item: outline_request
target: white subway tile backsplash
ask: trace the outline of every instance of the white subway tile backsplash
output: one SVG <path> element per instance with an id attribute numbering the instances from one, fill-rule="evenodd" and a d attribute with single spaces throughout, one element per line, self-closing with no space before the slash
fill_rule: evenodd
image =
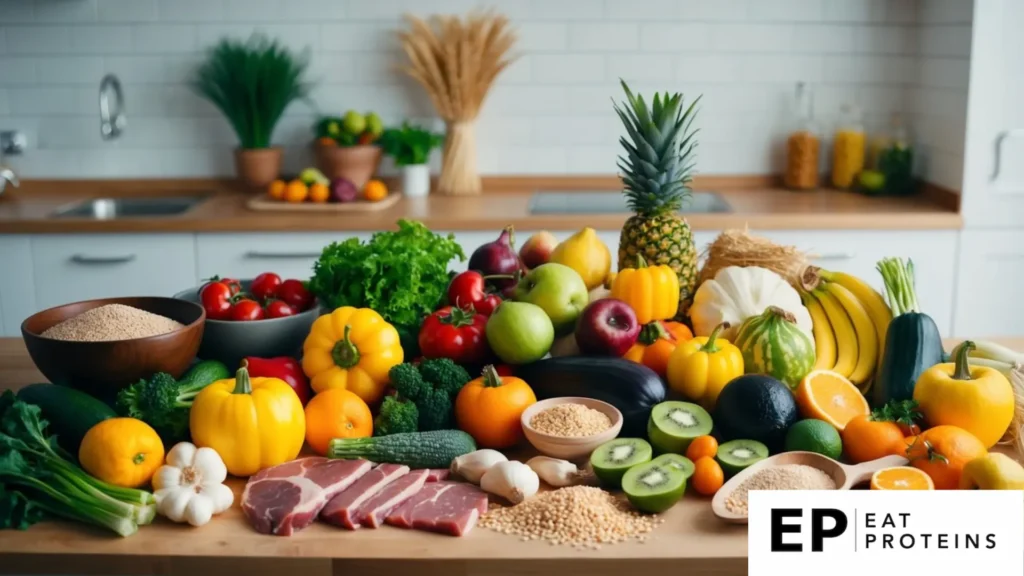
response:
<path id="1" fill-rule="evenodd" d="M 198 49 L 196 25 L 188 24 L 156 24 L 152 25 L 141 25 L 133 28 L 133 51 L 140 54 L 153 53 L 158 54 L 181 53 L 193 52 Z"/>
<path id="2" fill-rule="evenodd" d="M 261 34 L 278 41 L 282 44 L 294 50 L 302 50 L 308 48 L 312 50 L 317 50 L 321 48 L 321 27 L 316 24 L 232 24 L 220 25 L 200 24 L 195 26 L 195 41 L 200 49 L 209 47 L 226 37 L 238 40 L 247 40 L 255 34 Z M 340 49 L 335 47 L 326 47 L 330 50 Z"/>
<path id="3" fill-rule="evenodd" d="M 622 148 L 612 141 L 607 144 L 599 145 L 569 146 L 566 150 L 566 163 L 565 172 L 570 174 L 589 175 L 604 175 L 610 173 L 618 173 L 618 157 L 622 152 Z"/>
<path id="4" fill-rule="evenodd" d="M 835 82 L 857 84 L 913 84 L 914 60 L 909 57 L 885 56 L 869 56 L 853 55 L 851 56 L 826 56 L 824 62 L 824 72 L 823 79 L 827 82 Z"/>
<path id="5" fill-rule="evenodd" d="M 347 17 L 352 20 L 396 20 L 402 16 L 402 13 L 413 7 L 415 3 L 404 0 L 374 0 L 370 1 L 356 0 L 348 3 Z"/>
<path id="6" fill-rule="evenodd" d="M 529 13 L 532 20 L 563 20 L 567 21 L 598 20 L 605 17 L 605 3 L 600 0 L 519 0 L 530 3 Z"/>
<path id="7" fill-rule="evenodd" d="M 711 82 L 718 83 L 739 82 L 743 81 L 743 58 L 737 56 L 725 54 L 700 54 L 696 55 L 681 55 L 676 58 L 675 79 L 681 82 Z"/>
<path id="8" fill-rule="evenodd" d="M 4 116 L 10 113 L 9 100 L 8 94 L 6 90 L 0 87 L 0 116 Z"/>
<path id="9" fill-rule="evenodd" d="M 243 20 L 249 22 L 268 22 L 273 23 L 282 21 L 288 11 L 287 3 L 280 0 L 224 0 L 226 14 L 230 20 Z"/>
<path id="10" fill-rule="evenodd" d="M 19 25 L 6 28 L 6 50 L 8 54 L 73 54 L 76 50 L 72 40 L 72 29 L 65 27 L 55 26 Z"/>
<path id="11" fill-rule="evenodd" d="M 568 25 L 563 23 L 531 22 L 525 22 L 516 24 L 515 32 L 518 38 L 517 49 L 526 52 L 552 52 L 563 51 L 568 48 Z"/>
<path id="12" fill-rule="evenodd" d="M 613 23 L 574 23 L 569 25 L 569 49 L 573 51 L 596 52 L 634 51 L 639 47 L 639 25 L 632 23 L 617 22 Z"/>
<path id="13" fill-rule="evenodd" d="M 289 2 L 285 0 L 279 0 L 285 5 L 281 15 L 282 20 L 310 22 L 317 22 L 345 20 L 348 15 L 347 3 L 343 0 L 306 0 L 302 2 Z"/>
<path id="14" fill-rule="evenodd" d="M 967 85 L 969 80 L 969 60 L 948 58 L 924 58 L 917 69 L 919 76 L 919 82 L 922 87 L 945 88 L 961 88 Z"/>
<path id="15" fill-rule="evenodd" d="M 821 21 L 824 13 L 823 4 L 828 1 L 834 2 L 837 0 L 803 0 L 765 1 L 751 1 L 748 11 L 748 17 L 753 20 L 757 20 L 769 22 L 812 22 Z"/>
<path id="16" fill-rule="evenodd" d="M 71 27 L 70 32 L 71 52 L 78 54 L 118 54 L 131 53 L 133 49 L 132 41 L 133 29 L 132 25 L 118 25 L 114 26 L 79 26 Z"/>
<path id="17" fill-rule="evenodd" d="M 0 0 L 0 14 L 2 17 L 0 24 L 9 25 L 34 22 L 35 19 L 33 7 L 33 3 L 29 0 Z"/>
<path id="18" fill-rule="evenodd" d="M 843 54 L 857 51 L 857 38 L 862 28 L 853 25 L 835 24 L 817 24 L 798 24 L 793 27 L 792 49 L 796 52 L 816 54 Z"/>
<path id="19" fill-rule="evenodd" d="M 157 9 L 159 20 L 163 22 L 184 22 L 189 23 L 216 22 L 224 20 L 227 15 L 224 0 L 157 0 Z"/>
<path id="20" fill-rule="evenodd" d="M 321 25 L 320 33 L 322 49 L 330 51 L 371 52 L 397 49 L 399 45 L 394 30 L 381 27 L 367 25 L 363 23 L 334 23 Z M 215 26 L 210 29 L 215 30 Z"/>
<path id="21" fill-rule="evenodd" d="M 607 2 L 606 7 L 606 17 L 611 20 L 640 20 L 644 21 L 673 20 L 680 18 L 684 10 L 683 3 L 679 0 L 632 0 L 628 2 Z M 692 18 L 692 14 L 688 14 L 688 19 Z"/>
<path id="22" fill-rule="evenodd" d="M 953 25 L 941 25 L 925 27 L 920 34 L 920 49 L 922 54 L 939 57 L 953 57 L 968 58 L 970 54 L 972 32 L 970 24 L 957 24 Z"/>
<path id="23" fill-rule="evenodd" d="M 606 62 L 604 57 L 599 55 L 561 54 L 555 55 L 541 54 L 532 55 L 532 76 L 534 82 L 542 84 L 557 84 L 599 82 L 605 79 Z"/>
<path id="24" fill-rule="evenodd" d="M 963 24 L 972 22 L 974 2 L 970 0 L 919 0 L 922 9 L 919 13 L 920 21 L 923 25 L 942 24 Z"/>
<path id="25" fill-rule="evenodd" d="M 584 111 L 575 100 L 569 100 L 570 87 L 564 86 L 525 86 L 497 84 L 493 86 L 487 97 L 485 107 L 493 111 L 499 111 L 512 115 L 558 115 L 569 109 L 576 111 Z M 572 102 L 571 109 L 568 102 Z"/>
<path id="26" fill-rule="evenodd" d="M 157 0 L 98 0 L 97 8 L 98 20 L 102 22 L 152 22 L 158 20 Z"/>
<path id="27" fill-rule="evenodd" d="M 30 85 L 37 83 L 37 74 L 36 59 L 27 57 L 0 57 L 0 86 L 7 86 Z"/>
<path id="28" fill-rule="evenodd" d="M 98 83 L 98 79 L 102 77 L 104 70 L 103 59 L 98 56 L 71 57 L 63 56 L 61 57 L 40 57 L 36 59 L 37 69 L 37 79 L 39 84 L 85 84 L 92 85 Z"/>
<path id="29" fill-rule="evenodd" d="M 104 142 L 101 136 L 98 118 L 74 117 L 51 117 L 40 119 L 38 123 L 37 146 L 41 149 L 81 149 L 102 146 Z"/>
<path id="30" fill-rule="evenodd" d="M 712 47 L 717 52 L 740 52 L 747 53 L 788 52 L 794 49 L 795 43 L 795 27 L 787 24 L 720 24 L 712 26 L 710 30 Z"/>
<path id="31" fill-rule="evenodd" d="M 747 19 L 749 0 L 717 0 L 710 2 L 703 0 L 677 0 L 681 5 L 679 17 L 688 22 L 702 21 L 706 22 L 725 21 L 741 21 Z"/>
<path id="32" fill-rule="evenodd" d="M 893 1 L 898 2 L 911 0 L 855 0 L 845 1 L 828 0 L 822 4 L 822 19 L 827 22 L 848 22 L 853 23 L 884 22 L 888 14 L 888 2 Z"/>
<path id="33" fill-rule="evenodd" d="M 234 174 L 233 149 L 224 147 L 208 148 L 190 146 L 183 149 L 161 150 L 158 156 L 160 167 L 159 174 L 164 177 L 173 178 L 189 177 L 199 173 L 213 177 L 227 177 Z"/>
<path id="34" fill-rule="evenodd" d="M 607 116 L 563 116 L 556 120 L 549 118 L 538 118 L 533 121 L 534 126 L 532 130 L 534 141 L 550 145 L 572 145 L 601 144 L 608 141 L 605 120 Z M 607 107 L 611 110 L 611 101 Z"/>
<path id="35" fill-rule="evenodd" d="M 754 82 L 795 82 L 799 81 L 812 82 L 817 82 L 823 79 L 823 62 L 822 57 L 814 56 L 800 56 L 758 55 L 744 58 L 742 74 L 747 81 Z"/>
<path id="36" fill-rule="evenodd" d="M 94 22 L 97 17 L 97 0 L 75 0 L 71 1 L 53 0 L 31 0 L 34 5 L 34 18 L 36 22 L 45 23 L 75 23 Z M 22 0 L 23 3 L 28 3 L 30 0 Z"/>
<path id="37" fill-rule="evenodd" d="M 40 88 L 8 88 L 11 113 L 17 116 L 61 115 L 76 115 L 95 114 L 97 109 L 95 89 L 56 87 Z"/>
<path id="38" fill-rule="evenodd" d="M 873 54 L 916 54 L 918 45 L 917 29 L 904 26 L 865 26 L 857 29 L 856 38 L 856 51 L 860 53 Z"/>
<path id="39" fill-rule="evenodd" d="M 674 76 L 675 68 L 673 55 L 669 54 L 612 54 L 607 57 L 607 70 L 608 80 L 617 80 L 621 78 L 630 83 L 657 81 L 670 82 Z"/>
<path id="40" fill-rule="evenodd" d="M 711 28 L 706 24 L 672 23 L 655 23 L 643 25 L 640 30 L 640 47 L 643 52 L 694 52 L 705 51 L 710 41 Z"/>

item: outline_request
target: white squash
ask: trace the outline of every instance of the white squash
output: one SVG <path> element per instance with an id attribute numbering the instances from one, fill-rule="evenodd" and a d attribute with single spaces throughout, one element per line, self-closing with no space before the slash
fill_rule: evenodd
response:
<path id="1" fill-rule="evenodd" d="M 714 279 L 705 281 L 696 292 L 689 312 L 696 336 L 708 336 L 721 322 L 729 322 L 730 328 L 721 335 L 731 341 L 741 323 L 750 317 L 762 314 L 768 307 L 774 305 L 793 314 L 797 325 L 813 339 L 811 316 L 802 303 L 799 293 L 778 274 L 765 268 L 729 266 L 719 270 Z"/>

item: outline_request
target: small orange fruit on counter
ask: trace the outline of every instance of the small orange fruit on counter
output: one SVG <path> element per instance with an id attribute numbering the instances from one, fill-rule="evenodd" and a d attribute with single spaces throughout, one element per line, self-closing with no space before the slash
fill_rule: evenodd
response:
<path id="1" fill-rule="evenodd" d="M 880 469 L 873 474 L 870 481 L 870 490 L 934 490 L 935 486 L 930 476 L 921 470 L 907 466 Z"/>
<path id="2" fill-rule="evenodd" d="M 717 455 L 718 447 L 718 442 L 713 436 L 705 435 L 694 439 L 687 448 L 685 456 L 689 459 L 694 462 L 705 456 L 713 458 Z"/>
<path id="3" fill-rule="evenodd" d="M 300 180 L 296 179 L 287 184 L 284 194 L 284 200 L 288 202 L 297 203 L 305 201 L 309 193 L 309 190 L 306 184 Z"/>
<path id="4" fill-rule="evenodd" d="M 980 440 L 969 432 L 959 427 L 948 425 L 942 425 L 926 430 L 916 437 L 906 450 L 906 456 L 910 461 L 910 465 L 921 470 L 930 476 L 937 490 L 947 490 L 958 489 L 963 470 L 967 463 L 988 453 L 986 448 Z"/>
<path id="5" fill-rule="evenodd" d="M 796 390 L 797 403 L 803 417 L 824 420 L 841 432 L 850 420 L 857 416 L 870 414 L 870 407 L 864 396 L 852 382 L 840 374 L 830 370 L 813 370 L 802 379 Z"/>
<path id="6" fill-rule="evenodd" d="M 704 496 L 712 496 L 721 488 L 724 483 L 724 473 L 721 467 L 713 457 L 704 456 L 694 462 L 695 467 L 694 472 L 690 480 L 695 490 L 700 494 Z"/>
<path id="7" fill-rule="evenodd" d="M 334 438 L 362 438 L 371 436 L 373 431 L 373 420 L 371 411 L 367 404 L 356 394 L 344 388 L 331 388 L 314 395 L 305 408 L 306 432 L 306 441 L 315 452 L 326 456 L 330 440 Z"/>
<path id="8" fill-rule="evenodd" d="M 78 458 L 82 468 L 92 476 L 114 485 L 130 488 L 137 488 L 148 484 L 155 472 L 164 462 L 164 446 L 159 436 L 153 428 L 141 420 L 130 418 L 111 418 L 97 424 L 88 430 L 79 448 Z"/>
<path id="9" fill-rule="evenodd" d="M 309 201 L 317 203 L 326 203 L 329 197 L 329 190 L 328 186 L 322 183 L 314 183 L 309 188 Z"/>
<path id="10" fill-rule="evenodd" d="M 280 200 L 284 198 L 285 192 L 287 185 L 285 181 L 279 179 L 273 181 L 268 188 L 268 194 L 272 199 Z"/>
<path id="11" fill-rule="evenodd" d="M 388 195 L 388 190 L 386 185 L 380 180 L 371 180 L 365 184 L 363 192 L 364 196 L 368 201 L 375 202 L 382 200 Z"/>
<path id="12" fill-rule="evenodd" d="M 906 447 L 903 434 L 899 426 L 895 422 L 873 420 L 870 415 L 861 414 L 852 418 L 841 432 L 841 437 L 844 451 L 851 462 L 856 464 L 866 462 L 890 455 L 905 455 Z"/>

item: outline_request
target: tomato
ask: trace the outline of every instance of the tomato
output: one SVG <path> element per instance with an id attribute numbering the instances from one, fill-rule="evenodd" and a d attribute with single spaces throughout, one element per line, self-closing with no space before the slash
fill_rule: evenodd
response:
<path id="1" fill-rule="evenodd" d="M 289 279 L 283 281 L 277 291 L 276 298 L 290 305 L 296 312 L 301 312 L 307 310 L 313 302 L 313 297 L 301 281 L 294 279 Z"/>
<path id="2" fill-rule="evenodd" d="M 228 286 L 231 292 L 232 296 L 236 295 L 241 293 L 242 287 L 240 280 L 232 278 L 225 278 L 220 280 L 220 282 Z"/>
<path id="3" fill-rule="evenodd" d="M 501 297 L 495 294 L 491 294 L 486 296 L 481 300 L 473 304 L 473 307 L 476 312 L 485 316 L 490 317 L 493 312 L 502 301 Z"/>
<path id="4" fill-rule="evenodd" d="M 231 313 L 233 295 L 229 286 L 219 281 L 214 281 L 206 284 L 200 291 L 199 295 L 201 304 L 205 311 L 208 319 L 217 320 L 229 320 Z"/>
<path id="5" fill-rule="evenodd" d="M 294 315 L 296 312 L 292 306 L 280 300 L 272 300 L 265 307 L 267 318 L 280 318 Z"/>
<path id="6" fill-rule="evenodd" d="M 494 310 L 501 301 L 501 296 L 486 293 L 486 280 L 490 277 L 485 277 L 478 272 L 470 270 L 456 275 L 451 281 L 447 290 L 447 296 L 450 304 L 469 311 L 472 307 L 475 312 L 489 317 Z"/>
<path id="7" fill-rule="evenodd" d="M 274 273 L 267 272 L 260 274 L 254 278 L 250 286 L 250 292 L 258 301 L 265 301 L 277 297 L 277 292 L 282 282 L 280 276 Z"/>
<path id="8" fill-rule="evenodd" d="M 252 321 L 264 319 L 264 311 L 257 301 L 245 298 L 238 301 L 231 307 L 230 315 L 230 319 L 234 321 Z"/>
<path id="9" fill-rule="evenodd" d="M 468 364 L 477 364 L 485 362 L 490 354 L 485 333 L 487 317 L 481 314 L 475 314 L 456 307 L 447 306 L 429 315 L 420 331 L 418 341 L 424 358 L 450 358 L 457 363 Z"/>

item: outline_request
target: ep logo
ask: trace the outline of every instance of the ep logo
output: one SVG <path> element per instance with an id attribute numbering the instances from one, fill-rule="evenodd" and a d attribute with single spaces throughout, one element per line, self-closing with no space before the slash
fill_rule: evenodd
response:
<path id="1" fill-rule="evenodd" d="M 823 552 L 826 539 L 837 538 L 846 532 L 849 525 L 849 520 L 843 511 L 832 508 L 816 508 L 806 511 L 800 508 L 774 508 L 770 510 L 771 515 L 770 552 L 805 552 L 804 539 L 798 536 L 803 534 L 805 527 L 809 531 L 810 541 L 809 552 Z"/>

